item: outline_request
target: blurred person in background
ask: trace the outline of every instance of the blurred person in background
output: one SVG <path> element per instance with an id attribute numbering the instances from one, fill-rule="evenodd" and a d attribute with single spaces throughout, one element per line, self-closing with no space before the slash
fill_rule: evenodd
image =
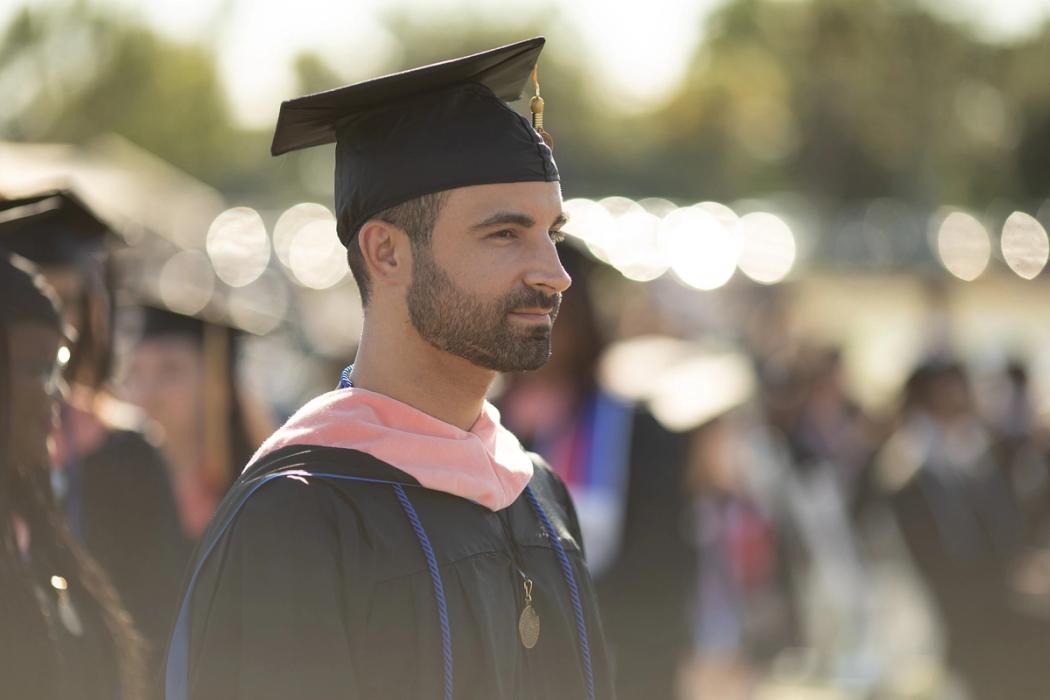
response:
<path id="1" fill-rule="evenodd" d="M 852 502 L 863 467 L 870 461 L 874 448 L 874 428 L 857 403 L 850 397 L 845 384 L 843 358 L 840 349 L 832 347 L 804 348 L 794 373 L 801 379 L 799 402 L 793 417 L 786 427 L 795 461 L 809 463 L 825 463 L 830 467 L 846 502 Z"/>
<path id="2" fill-rule="evenodd" d="M 683 466 L 683 440 L 660 426 L 649 412 L 615 397 L 598 383 L 599 361 L 606 346 L 590 286 L 601 265 L 568 243 L 559 248 L 561 262 L 573 280 L 573 287 L 565 293 L 551 342 L 558 350 L 541 370 L 513 375 L 498 403 L 506 424 L 527 448 L 541 454 L 567 485 L 579 515 L 588 565 L 597 585 L 604 627 L 615 667 L 617 694 L 621 698 L 673 698 L 677 672 L 689 649 L 689 629 L 685 613 L 692 570 L 692 549 L 685 536 L 686 506 Z"/>
<path id="3" fill-rule="evenodd" d="M 1046 623 L 1017 609 L 1012 573 L 1024 541 L 1023 513 L 1003 465 L 997 461 L 992 432 L 978 413 L 964 367 L 952 359 L 936 357 L 918 366 L 909 377 L 898 425 L 876 458 L 876 478 L 886 495 L 912 559 L 935 604 L 946 639 L 948 666 L 962 678 L 972 696 L 980 700 L 1006 698 L 1021 700 L 1046 696 L 1045 654 L 1040 650 L 1050 631 Z"/>
<path id="4" fill-rule="evenodd" d="M 101 570 L 73 539 L 49 488 L 48 440 L 57 409 L 65 335 L 73 333 L 63 323 L 50 290 L 26 260 L 5 253 L 0 256 L 0 697 L 39 700 L 136 700 L 142 697 L 143 675 L 140 640 L 117 595 Z"/>
<path id="5" fill-rule="evenodd" d="M 258 447 L 274 428 L 260 403 L 249 399 L 237 380 L 237 363 L 240 332 L 230 326 L 156 307 L 141 307 L 141 332 L 131 353 L 122 383 L 123 395 L 129 402 L 140 407 L 163 430 L 161 445 L 170 469 L 183 532 L 190 541 L 197 541 L 210 520 L 220 500 Z"/>
<path id="6" fill-rule="evenodd" d="M 879 671 L 873 649 L 870 613 L 871 593 L 867 584 L 868 564 L 862 552 L 863 534 L 855 525 L 855 506 L 864 490 L 864 474 L 876 444 L 875 427 L 846 390 L 842 354 L 837 348 L 820 346 L 794 342 L 792 356 L 779 375 L 766 373 L 761 402 L 768 430 L 778 448 L 769 453 L 779 460 L 782 482 L 777 491 L 782 498 L 783 514 L 782 529 L 790 533 L 789 560 L 799 582 L 797 598 L 802 612 L 805 644 L 814 651 L 824 673 L 854 688 L 876 683 Z"/>
<path id="7" fill-rule="evenodd" d="M 781 488 L 788 477 L 769 437 L 756 422 L 755 415 L 730 404 L 689 432 L 687 489 L 693 503 L 693 524 L 698 557 L 692 608 L 693 658 L 685 676 L 686 698 L 718 698 L 733 700 L 750 698 L 780 652 L 801 642 L 788 540 Z"/>
<path id="8" fill-rule="evenodd" d="M 1028 368 L 1020 358 L 1014 358 L 1008 362 L 998 379 L 997 387 L 990 392 L 995 397 L 988 408 L 990 428 L 995 439 L 994 454 L 996 460 L 1003 468 L 1022 510 L 1026 542 L 1035 547 L 1050 546 L 1050 461 L 1048 461 L 1046 437 L 1041 431 Z"/>
<path id="9" fill-rule="evenodd" d="M 32 260 L 59 295 L 64 321 L 78 333 L 65 372 L 70 394 L 62 405 L 60 426 L 55 433 L 52 487 L 72 531 L 107 574 L 149 645 L 148 661 L 151 681 L 157 678 L 161 650 L 170 627 L 186 552 L 163 455 L 139 432 L 139 412 L 115 401 L 106 389 L 112 358 L 112 305 L 106 242 L 114 235 L 109 227 L 71 191 L 51 191 L 24 198 L 0 202 L 0 246 Z"/>

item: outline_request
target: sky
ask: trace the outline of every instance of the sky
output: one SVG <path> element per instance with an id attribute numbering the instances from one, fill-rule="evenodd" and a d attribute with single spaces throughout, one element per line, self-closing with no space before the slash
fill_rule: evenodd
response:
<path id="1" fill-rule="evenodd" d="M 535 16 L 538 8 L 553 6 L 567 21 L 553 26 L 548 35 L 550 42 L 571 42 L 595 66 L 600 89 L 614 90 L 643 108 L 664 98 L 681 78 L 690 56 L 701 39 L 702 22 L 724 0 L 647 0 L 643 3 L 609 0 L 538 0 L 513 4 L 499 0 L 294 0 L 92 0 L 95 4 L 114 7 L 141 16 L 160 32 L 180 40 L 209 41 L 217 47 L 221 70 L 237 119 L 247 126 L 272 126 L 280 100 L 295 96 L 290 59 L 304 49 L 318 50 L 339 72 L 363 79 L 374 76 L 389 59 L 397 59 L 398 42 L 382 27 L 381 14 L 396 8 L 425 16 L 480 16 L 492 19 Z M 1032 30 L 1050 16 L 1050 0 L 924 0 L 932 9 L 951 18 L 971 23 L 980 35 L 991 40 L 1011 39 Z M 25 0 L 0 0 L 1 26 Z M 799 2 L 805 0 L 770 0 L 777 2 Z"/>

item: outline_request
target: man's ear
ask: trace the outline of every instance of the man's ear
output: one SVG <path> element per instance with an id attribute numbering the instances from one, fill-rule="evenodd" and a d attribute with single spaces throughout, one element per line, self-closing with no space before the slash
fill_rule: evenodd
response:
<path id="1" fill-rule="evenodd" d="M 353 243 L 359 246 L 372 282 L 378 285 L 390 286 L 407 285 L 411 279 L 411 264 L 410 241 L 405 233 L 396 226 L 378 219 L 372 219 L 365 223 L 358 232 L 357 239 Z"/>

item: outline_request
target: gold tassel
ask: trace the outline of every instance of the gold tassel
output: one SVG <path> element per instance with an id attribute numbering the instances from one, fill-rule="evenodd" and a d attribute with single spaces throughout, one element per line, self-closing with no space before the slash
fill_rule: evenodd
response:
<path id="1" fill-rule="evenodd" d="M 534 68 L 532 74 L 532 79 L 535 85 L 535 94 L 531 99 L 530 104 L 530 108 L 532 115 L 532 124 L 534 128 L 551 150 L 553 151 L 554 147 L 554 138 L 544 127 L 544 101 L 540 94 L 540 88 L 538 80 L 538 63 Z"/>

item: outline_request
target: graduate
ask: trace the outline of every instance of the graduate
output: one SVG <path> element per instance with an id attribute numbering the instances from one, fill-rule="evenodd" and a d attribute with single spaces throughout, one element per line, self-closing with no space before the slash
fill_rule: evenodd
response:
<path id="1" fill-rule="evenodd" d="M 139 334 L 130 353 L 122 383 L 123 397 L 146 412 L 163 434 L 159 445 L 167 458 L 183 532 L 190 541 L 197 541 L 216 510 L 217 505 L 259 445 L 275 427 L 259 401 L 254 399 L 237 380 L 241 332 L 216 311 L 187 315 L 157 304 L 128 310 L 129 315 L 138 319 Z"/>
<path id="2" fill-rule="evenodd" d="M 538 457 L 525 452 L 484 396 L 498 373 L 533 370 L 546 363 L 561 295 L 571 284 L 555 249 L 565 217 L 534 67 L 545 39 L 538 38 L 283 103 L 272 148 L 275 154 L 335 141 L 337 228 L 363 299 L 365 322 L 356 361 L 343 372 L 339 387 L 310 401 L 261 446 L 222 504 L 200 543 L 167 657 L 168 700 L 215 698 L 445 698 L 614 698 L 594 589 L 585 564 L 579 525 L 565 486 Z M 505 104 L 520 97 L 531 74 L 535 88 L 532 123 Z"/>
<path id="3" fill-rule="evenodd" d="M 117 238 L 112 226 L 71 190 L 56 190 L 0 202 L 0 246 L 32 261 L 59 296 L 64 321 L 77 333 L 64 374 L 69 387 L 60 408 L 60 424 L 51 437 L 54 445 L 51 481 L 54 494 L 72 532 L 105 571 L 147 643 L 147 671 L 154 697 L 160 696 L 163 653 L 174 615 L 180 577 L 189 552 L 179 528 L 172 491 L 163 456 L 142 432 L 139 412 L 113 398 L 108 389 L 112 360 L 113 310 L 109 250 Z"/>
<path id="4" fill-rule="evenodd" d="M 57 700 L 76 697 L 86 700 L 137 700 L 143 696 L 142 642 L 106 576 L 72 537 L 48 487 L 48 438 L 62 384 L 62 359 L 73 331 L 62 322 L 53 293 L 29 261 L 14 255 L 0 252 L 0 697 Z"/>

